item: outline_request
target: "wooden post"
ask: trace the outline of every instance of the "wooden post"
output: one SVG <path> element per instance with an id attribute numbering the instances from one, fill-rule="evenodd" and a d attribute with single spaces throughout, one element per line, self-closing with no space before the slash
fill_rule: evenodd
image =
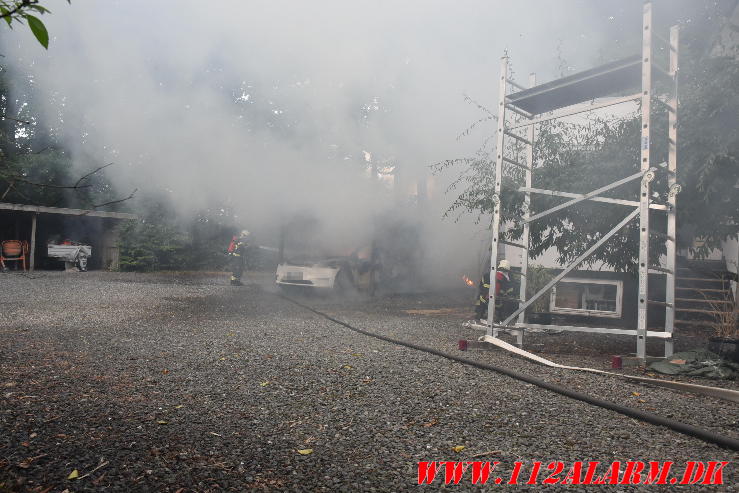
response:
<path id="1" fill-rule="evenodd" d="M 29 270 L 34 272 L 35 264 L 35 252 L 36 240 L 37 218 L 38 213 L 33 213 L 32 217 L 31 232 L 30 251 Z"/>

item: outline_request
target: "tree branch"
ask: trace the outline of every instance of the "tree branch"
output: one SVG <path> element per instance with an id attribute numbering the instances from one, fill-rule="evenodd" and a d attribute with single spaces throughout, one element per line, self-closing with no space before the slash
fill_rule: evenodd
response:
<path id="1" fill-rule="evenodd" d="M 42 153 L 48 149 L 52 148 L 50 147 L 52 146 L 48 145 L 43 148 L 37 151 L 32 151 L 31 154 L 33 154 L 37 155 Z"/>
<path id="2" fill-rule="evenodd" d="M 82 181 L 88 177 L 114 164 L 112 162 L 105 165 L 101 166 L 79 178 L 75 185 L 76 189 Z"/>
<path id="3" fill-rule="evenodd" d="M 0 199 L 0 200 L 4 200 L 4 199 L 13 187 L 15 183 L 15 181 L 11 181 Z"/>
<path id="4" fill-rule="evenodd" d="M 70 186 L 60 185 L 46 184 L 34 182 L 18 177 L 14 177 L 13 180 L 19 182 L 34 186 L 46 188 L 65 189 L 75 189 L 88 188 L 92 185 L 77 185 Z"/>
<path id="5" fill-rule="evenodd" d="M 16 2 L 15 6 L 11 9 L 4 13 L 0 14 L 0 19 L 12 18 L 18 13 L 27 8 L 31 6 L 39 3 L 39 0 L 21 0 L 20 2 Z"/>
<path id="6" fill-rule="evenodd" d="M 18 119 L 4 115 L 0 115 L 0 118 L 13 121 L 20 123 L 22 123 L 27 125 L 31 125 L 34 123 L 27 121 Z"/>
<path id="7" fill-rule="evenodd" d="M 133 198 L 138 189 L 134 189 L 127 197 L 120 199 L 107 202 L 100 204 L 93 205 L 92 208 L 94 209 L 108 205 L 124 202 L 125 201 Z"/>

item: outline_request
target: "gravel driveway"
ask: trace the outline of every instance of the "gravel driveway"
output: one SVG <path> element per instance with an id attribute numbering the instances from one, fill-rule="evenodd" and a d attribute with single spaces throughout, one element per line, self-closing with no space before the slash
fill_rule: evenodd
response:
<path id="1" fill-rule="evenodd" d="M 417 491 L 417 462 L 435 460 L 497 460 L 504 474 L 519 460 L 530 470 L 532 461 L 675 461 L 678 468 L 686 461 L 732 461 L 724 470 L 724 484 L 714 491 L 735 491 L 737 453 L 600 408 L 596 408 L 503 376 L 357 334 L 275 295 L 267 278 L 253 276 L 247 287 L 228 287 L 224 276 L 207 275 L 40 272 L 30 275 L 0 273 L 0 491 L 243 491 L 252 489 L 298 491 Z M 457 339 L 480 334 L 460 326 L 467 302 L 465 293 L 384 296 L 374 300 L 310 297 L 299 300 L 358 327 L 454 353 Z M 604 377 L 542 367 L 497 351 L 469 351 L 465 356 L 534 375 L 604 399 L 636 407 L 739 438 L 739 416 L 736 405 L 714 399 L 638 385 Z M 554 361 L 603 366 L 610 356 L 591 351 L 588 355 L 549 354 Z M 631 485 L 589 487 L 594 491 L 630 491 Z M 475 489 L 468 479 L 445 488 L 455 491 Z M 546 349 L 547 339 L 542 336 L 532 342 Z M 558 491 L 565 486 L 553 485 L 546 490 Z M 430 488 L 442 488 L 439 479 Z"/>

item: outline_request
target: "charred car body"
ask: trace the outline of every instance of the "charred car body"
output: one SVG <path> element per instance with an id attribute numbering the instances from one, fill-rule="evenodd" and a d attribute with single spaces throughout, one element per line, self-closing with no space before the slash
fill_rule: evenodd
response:
<path id="1" fill-rule="evenodd" d="M 308 290 L 344 292 L 353 290 L 373 295 L 377 289 L 395 291 L 403 291 L 417 283 L 422 253 L 417 225 L 405 220 L 398 214 L 388 214 L 388 217 L 377 217 L 371 234 L 345 236 L 353 239 L 346 241 L 326 241 L 331 235 L 325 235 L 320 221 L 313 217 L 297 217 L 284 227 L 280 244 L 280 259 L 276 271 L 276 282 L 279 287 Z M 289 244 L 294 255 L 286 255 L 285 243 Z M 337 255 L 329 253 L 342 251 L 347 253 Z"/>
<path id="2" fill-rule="evenodd" d="M 356 289 L 361 291 L 372 292 L 376 283 L 377 271 L 377 266 L 369 259 L 352 255 L 343 257 L 332 257 L 324 259 L 304 259 L 284 261 L 277 266 L 276 277 L 276 284 L 282 287 L 313 288 L 324 290 L 337 290 Z"/>

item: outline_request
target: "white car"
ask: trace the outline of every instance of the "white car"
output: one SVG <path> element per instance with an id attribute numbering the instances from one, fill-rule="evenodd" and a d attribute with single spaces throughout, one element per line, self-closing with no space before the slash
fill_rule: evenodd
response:
<path id="1" fill-rule="evenodd" d="M 322 288 L 333 289 L 336 277 L 339 272 L 339 268 L 327 266 L 321 266 L 317 264 L 307 265 L 299 265 L 291 263 L 282 263 L 277 266 L 276 277 L 276 283 L 281 286 L 296 286 Z"/>
<path id="2" fill-rule="evenodd" d="M 276 278 L 277 285 L 283 287 L 293 287 L 312 288 L 331 290 L 342 290 L 351 289 L 370 290 L 372 286 L 372 278 L 373 270 L 369 261 L 358 259 L 354 257 L 338 257 L 317 261 L 286 261 L 277 265 Z"/>

